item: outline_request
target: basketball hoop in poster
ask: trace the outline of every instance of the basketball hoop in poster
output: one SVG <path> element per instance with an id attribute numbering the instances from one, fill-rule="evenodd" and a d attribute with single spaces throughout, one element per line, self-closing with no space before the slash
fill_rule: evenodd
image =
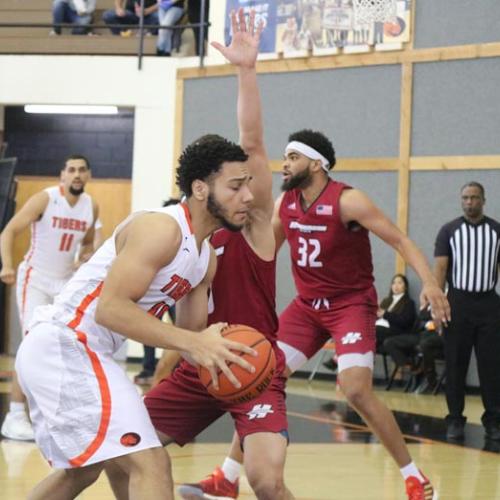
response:
<path id="1" fill-rule="evenodd" d="M 396 18 L 396 0 L 353 0 L 353 5 L 355 21 L 355 24 L 359 26 L 372 24 L 376 22 L 394 22 Z"/>

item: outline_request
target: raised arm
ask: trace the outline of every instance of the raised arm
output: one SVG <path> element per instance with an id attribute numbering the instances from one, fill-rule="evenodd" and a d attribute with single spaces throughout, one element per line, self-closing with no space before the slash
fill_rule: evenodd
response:
<path id="1" fill-rule="evenodd" d="M 0 278 L 5 284 L 12 285 L 15 281 L 15 272 L 13 260 L 13 249 L 15 237 L 32 223 L 41 218 L 49 202 L 49 196 L 46 191 L 41 191 L 30 198 L 13 218 L 8 223 L 0 235 L 0 251 L 2 264 L 2 268 L 0 272 Z"/>
<path id="2" fill-rule="evenodd" d="M 272 219 L 272 223 L 276 245 L 276 252 L 277 254 L 286 239 L 286 237 L 281 221 L 279 214 L 280 209 L 283 197 L 285 196 L 283 192 L 275 201 Z"/>
<path id="3" fill-rule="evenodd" d="M 341 216 L 344 224 L 355 221 L 368 230 L 372 232 L 396 250 L 411 267 L 415 270 L 422 282 L 422 290 L 420 296 L 420 307 L 424 308 L 430 303 L 434 319 L 445 324 L 450 320 L 450 309 L 447 299 L 435 278 L 424 255 L 410 238 L 402 233 L 368 197 L 361 191 L 354 189 L 343 190 L 340 201 Z"/>
<path id="4" fill-rule="evenodd" d="M 261 101 L 257 80 L 256 62 L 263 25 L 255 26 L 255 12 L 251 10 L 247 23 L 243 9 L 236 12 L 231 12 L 232 36 L 231 44 L 227 47 L 215 42 L 211 44 L 217 49 L 233 64 L 238 67 L 238 95 L 237 112 L 241 146 L 249 156 L 248 166 L 252 177 L 251 188 L 254 199 L 253 206 L 258 209 L 264 210 L 269 221 L 271 217 L 273 205 L 272 194 L 272 173 L 269 168 L 267 155 L 265 150 L 263 132 Z"/>

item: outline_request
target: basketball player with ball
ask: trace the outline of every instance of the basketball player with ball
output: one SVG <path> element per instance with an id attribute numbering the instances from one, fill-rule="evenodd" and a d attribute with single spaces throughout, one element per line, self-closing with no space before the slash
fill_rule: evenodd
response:
<path id="1" fill-rule="evenodd" d="M 187 196 L 186 201 L 174 206 L 134 213 L 118 226 L 113 234 L 70 280 L 52 305 L 37 308 L 29 332 L 20 346 L 16 360 L 16 369 L 21 387 L 27 398 L 37 444 L 45 458 L 57 470 L 38 484 L 29 495 L 30 500 L 71 500 L 97 479 L 105 465 L 128 473 L 128 480 L 113 487 L 117 497 L 146 500 L 173 500 L 174 495 L 168 455 L 162 447 L 141 397 L 123 369 L 113 359 L 112 354 L 120 348 L 126 337 L 147 345 L 185 352 L 195 363 L 208 369 L 217 390 L 221 371 L 238 390 L 241 386 L 229 367 L 240 367 L 251 372 L 256 369 L 238 354 L 255 355 L 255 350 L 220 335 L 227 323 L 218 322 L 205 328 L 209 287 L 216 269 L 216 255 L 206 238 L 223 225 L 238 231 L 247 223 L 252 195 L 246 154 L 241 147 L 221 137 L 211 136 L 187 146 L 179 160 L 178 183 Z M 179 301 L 182 305 L 177 312 L 177 326 L 160 321 L 166 311 Z"/>
<path id="2" fill-rule="evenodd" d="M 169 378 L 163 380 L 145 395 L 145 403 L 153 423 L 165 445 L 174 441 L 182 445 L 190 441 L 205 428 L 225 413 L 231 413 L 245 455 L 244 468 L 250 485 L 258 498 L 268 500 L 286 500 L 294 498 L 284 484 L 283 476 L 288 438 L 285 398 L 284 355 L 276 345 L 278 322 L 275 310 L 276 278 L 275 243 L 271 220 L 273 211 L 272 176 L 264 147 L 261 108 L 255 65 L 258 51 L 261 27 L 254 27 L 255 13 L 251 13 L 247 24 L 242 10 L 231 14 L 233 38 L 229 47 L 213 44 L 238 70 L 238 118 L 241 146 L 248 155 L 247 165 L 253 199 L 247 221 L 239 233 L 228 225 L 212 235 L 211 242 L 217 255 L 217 269 L 212 287 L 213 308 L 208 318 L 208 325 L 222 320 L 250 326 L 263 333 L 273 347 L 276 369 L 266 391 L 249 401 L 222 395 L 215 397 L 209 393 L 198 377 L 197 369 L 185 360 Z M 224 494 L 230 498 L 236 485 L 227 479 L 218 469 L 206 482 L 181 486 L 180 493 L 183 498 L 207 498 L 224 490 L 224 484 L 231 490 Z M 258 359 L 250 361 L 260 370 L 265 370 L 269 352 L 264 348 Z M 199 325 L 191 324 L 191 328 L 202 329 L 207 321 L 207 311 L 199 310 Z M 229 327 L 229 332 L 242 332 L 243 337 L 249 338 L 254 335 L 247 327 Z M 259 338 L 255 335 L 254 348 L 260 350 Z M 191 187 L 180 185 L 185 194 L 189 194 Z M 242 180 L 234 179 L 232 188 L 237 187 Z M 256 394 L 261 387 L 253 386 Z M 182 311 L 183 301 L 178 306 Z"/>

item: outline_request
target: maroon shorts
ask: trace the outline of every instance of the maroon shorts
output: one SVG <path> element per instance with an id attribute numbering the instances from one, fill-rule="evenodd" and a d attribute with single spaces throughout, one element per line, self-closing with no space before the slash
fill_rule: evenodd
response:
<path id="1" fill-rule="evenodd" d="M 236 430 L 242 442 L 245 436 L 259 432 L 271 432 L 275 433 L 286 432 L 288 427 L 286 412 L 285 395 L 286 380 L 280 372 L 276 374 L 267 390 L 258 397 L 249 402 L 236 405 L 222 402 L 211 396 L 200 382 L 197 373 L 197 369 L 184 361 L 169 378 L 163 380 L 145 395 L 144 402 L 155 428 L 176 441 L 180 446 L 189 442 L 207 427 L 225 413 L 230 412 L 235 424 Z"/>
<path id="2" fill-rule="evenodd" d="M 335 341 L 337 354 L 362 354 L 375 351 L 375 326 L 377 306 L 375 293 L 369 291 L 350 298 L 349 301 L 338 302 L 334 300 L 318 299 L 311 301 L 296 297 L 282 313 L 279 319 L 279 325 L 278 340 L 293 347 L 304 354 L 309 360 L 330 338 Z"/>

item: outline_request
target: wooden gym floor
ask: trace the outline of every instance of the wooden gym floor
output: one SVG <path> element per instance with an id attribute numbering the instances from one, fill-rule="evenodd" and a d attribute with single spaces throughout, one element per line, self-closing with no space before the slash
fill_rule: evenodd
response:
<path id="1" fill-rule="evenodd" d="M 298 500 L 343 500 L 358 499 L 397 500 L 406 498 L 400 473 L 386 452 L 355 413 L 348 407 L 332 381 L 316 381 L 310 384 L 300 379 L 292 379 L 288 388 L 288 411 L 291 441 L 289 448 L 286 469 L 286 482 Z M 444 436 L 445 428 L 442 416 L 446 414 L 446 405 L 442 394 L 436 396 L 407 394 L 396 388 L 389 393 L 379 389 L 378 394 L 393 410 L 405 436 L 413 458 L 438 488 L 440 500 L 500 499 L 500 443 L 485 443 L 483 430 L 480 424 L 482 408 L 479 396 L 468 396 L 466 404 L 467 424 L 465 442 L 460 444 L 447 443 Z M 176 484 L 195 481 L 205 476 L 224 458 L 232 433 L 231 419 L 226 416 L 202 433 L 195 442 L 182 448 L 174 446 L 168 447 L 173 459 L 173 471 Z M 31 487 L 51 471 L 33 443 L 0 440 L 0 491 L 2 500 L 19 500 L 25 498 Z M 8 371 L 12 366 L 12 358 L 0 357 L 0 416 L 2 421 L 8 405 Z M 86 500 L 104 500 L 114 498 L 103 475 L 96 483 L 78 498 Z M 255 498 L 243 477 L 240 498 L 244 500 Z M 139 365 L 128 365 L 127 369 L 131 376 L 139 370 Z"/>

